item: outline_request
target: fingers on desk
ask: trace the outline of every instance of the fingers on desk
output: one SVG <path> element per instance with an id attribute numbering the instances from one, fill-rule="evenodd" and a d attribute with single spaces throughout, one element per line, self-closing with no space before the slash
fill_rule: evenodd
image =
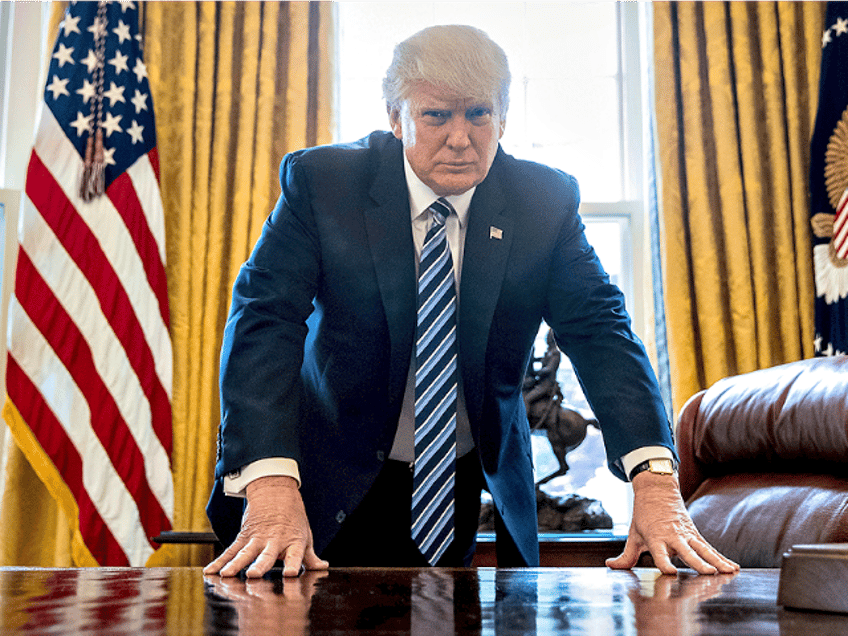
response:
<path id="1" fill-rule="evenodd" d="M 247 539 L 240 534 L 233 543 L 216 559 L 204 569 L 204 574 L 213 574 L 217 573 L 223 576 L 235 576 L 247 568 L 246 573 L 248 577 L 257 578 L 262 576 L 273 567 L 281 551 L 279 544 L 272 540 L 263 541 L 256 538 Z"/>
<path id="2" fill-rule="evenodd" d="M 656 567 L 665 574 L 677 574 L 677 569 L 671 560 L 675 557 L 700 574 L 733 573 L 739 570 L 739 565 L 716 551 L 696 530 L 693 534 L 682 533 L 672 538 L 657 538 L 647 543 L 641 536 L 631 533 L 620 556 L 606 560 L 606 566 L 615 569 L 629 569 L 637 565 L 640 557 L 646 551 L 650 552 Z"/>

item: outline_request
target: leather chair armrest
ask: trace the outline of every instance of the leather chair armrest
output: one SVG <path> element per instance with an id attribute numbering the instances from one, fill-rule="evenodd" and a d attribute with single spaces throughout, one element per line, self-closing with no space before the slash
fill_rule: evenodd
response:
<path id="1" fill-rule="evenodd" d="M 695 456 L 694 439 L 694 429 L 699 412 L 699 407 L 706 391 L 699 391 L 686 402 L 681 410 L 677 421 L 676 442 L 680 462 L 679 467 L 679 480 L 682 498 L 686 501 L 698 488 L 706 478 L 701 464 Z"/>

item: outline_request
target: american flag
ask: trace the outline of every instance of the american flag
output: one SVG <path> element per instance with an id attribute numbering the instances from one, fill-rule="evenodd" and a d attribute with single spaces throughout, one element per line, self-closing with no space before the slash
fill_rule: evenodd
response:
<path id="1" fill-rule="evenodd" d="M 815 314 L 815 351 L 817 355 L 836 355 L 848 353 L 848 2 L 828 2 L 823 35 L 818 110 L 811 145 L 810 178 L 811 206 L 811 221 L 813 232 L 813 251 L 816 285 Z"/>
<path id="2" fill-rule="evenodd" d="M 19 251 L 14 292 L 9 312 L 6 420 L 28 459 L 74 524 L 74 553 L 79 565 L 144 565 L 156 546 L 150 539 L 170 528 L 173 514 L 173 482 L 170 468 L 172 357 L 165 265 L 165 241 L 153 112 L 146 68 L 142 58 L 137 6 L 132 2 L 76 2 L 65 13 L 51 59 L 36 137 L 28 168 L 19 237 Z"/>

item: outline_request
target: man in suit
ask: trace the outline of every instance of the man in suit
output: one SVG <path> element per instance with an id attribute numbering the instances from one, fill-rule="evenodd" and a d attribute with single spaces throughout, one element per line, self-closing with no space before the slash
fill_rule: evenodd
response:
<path id="1" fill-rule="evenodd" d="M 509 70 L 504 52 L 482 32 L 470 27 L 444 26 L 426 29 L 398 45 L 384 83 L 391 133 L 377 132 L 356 143 L 303 150 L 286 156 L 280 169 L 282 194 L 236 284 L 222 351 L 221 384 L 222 414 L 215 488 L 207 509 L 214 528 L 229 548 L 205 570 L 209 574 L 261 576 L 280 558 L 286 575 L 333 565 L 469 565 L 473 555 L 481 487 L 491 492 L 495 507 L 499 565 L 537 565 L 539 559 L 529 431 L 521 390 L 533 342 L 543 318 L 572 362 L 603 430 L 611 470 L 623 479 L 632 479 L 635 496 L 633 523 L 624 553 L 608 565 L 629 568 L 648 549 L 663 572 L 675 572 L 669 557 L 676 555 L 700 572 L 733 571 L 737 567 L 704 542 L 688 517 L 677 487 L 671 431 L 645 351 L 631 329 L 620 291 L 612 285 L 584 236 L 576 180 L 558 171 L 508 156 L 499 146 L 508 107 Z M 421 305 L 437 301 L 420 299 L 437 268 L 439 336 L 433 345 L 449 355 L 427 357 Z M 432 420 L 426 419 L 426 389 L 442 392 Z M 428 370 L 445 360 L 436 384 L 422 378 Z"/>

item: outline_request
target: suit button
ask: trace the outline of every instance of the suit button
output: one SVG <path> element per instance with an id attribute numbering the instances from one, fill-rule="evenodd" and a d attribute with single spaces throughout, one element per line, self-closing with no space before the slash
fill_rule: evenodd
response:
<path id="1" fill-rule="evenodd" d="M 340 510 L 337 514 L 335 518 L 338 523 L 342 524 L 346 517 L 346 515 L 344 511 Z"/>
<path id="2" fill-rule="evenodd" d="M 385 461 L 385 455 L 384 451 L 380 450 L 379 449 L 376 453 L 377 460 L 381 462 Z"/>

